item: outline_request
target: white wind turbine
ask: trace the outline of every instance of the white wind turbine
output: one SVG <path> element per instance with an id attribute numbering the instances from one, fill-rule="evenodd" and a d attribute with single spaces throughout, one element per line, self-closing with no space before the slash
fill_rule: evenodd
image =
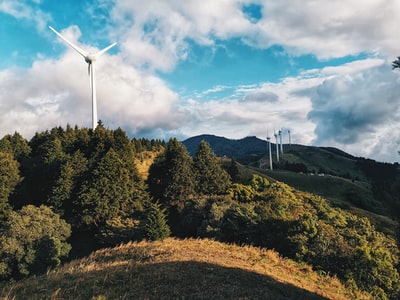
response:
<path id="1" fill-rule="evenodd" d="M 278 137 L 278 133 L 277 135 L 275 131 L 274 130 L 274 135 L 276 142 L 276 150 L 277 162 L 279 162 L 279 146 Z"/>
<path id="2" fill-rule="evenodd" d="M 268 142 L 269 154 L 269 159 L 270 169 L 272 172 L 273 168 L 272 159 L 271 144 L 271 139 L 267 131 L 267 137 L 266 137 Z"/>
<path id="3" fill-rule="evenodd" d="M 107 51 L 118 43 L 113 43 L 95 54 L 89 53 L 80 48 L 69 41 L 53 28 L 50 26 L 48 27 L 59 37 L 80 54 L 85 60 L 88 65 L 88 71 L 90 78 L 91 91 L 92 99 L 92 126 L 93 130 L 96 128 L 98 120 L 97 117 L 97 103 L 96 92 L 95 73 L 94 64 L 97 59 Z"/>

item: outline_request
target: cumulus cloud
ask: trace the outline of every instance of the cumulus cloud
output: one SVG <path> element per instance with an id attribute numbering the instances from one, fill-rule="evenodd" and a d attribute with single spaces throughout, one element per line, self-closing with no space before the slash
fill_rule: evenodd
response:
<path id="1" fill-rule="evenodd" d="M 215 38 L 222 39 L 227 39 L 241 35 L 246 35 L 253 30 L 254 26 L 244 14 L 240 2 L 230 1 L 181 1 L 177 0 L 169 1 L 155 0 L 157 1 L 117 1 L 110 14 L 114 22 L 118 24 L 118 28 L 113 28 L 113 35 L 117 36 L 123 41 L 120 47 L 125 54 L 130 63 L 164 71 L 171 71 L 178 61 L 186 59 L 189 48 L 188 39 L 201 45 L 212 46 L 215 42 Z"/>
<path id="2" fill-rule="evenodd" d="M 0 72 L 0 79 L 2 83 L 2 93 L 0 93 L 0 112 L 3 117 L 0 122 L 1 134 L 9 133 L 10 128 L 28 136 L 32 135 L 35 131 L 42 130 L 69 123 L 81 126 L 91 126 L 91 103 L 90 89 L 87 65 L 82 58 L 73 50 L 68 48 L 64 55 L 55 60 L 46 60 L 36 61 L 29 70 L 11 69 Z M 134 134 L 140 130 L 162 128 L 166 130 L 178 127 L 184 118 L 175 105 L 178 96 L 156 77 L 150 74 L 143 73 L 128 65 L 119 56 L 110 56 L 106 54 L 95 64 L 98 102 L 98 116 L 106 124 L 122 127 Z M 76 31 L 67 30 L 65 34 L 74 41 L 79 34 L 75 34 L 75 38 L 67 33 Z M 85 50 L 85 45 L 77 45 Z M 95 53 L 99 49 L 93 49 Z"/>
<path id="3" fill-rule="evenodd" d="M 260 48 L 265 48 L 275 45 L 282 45 L 287 52 L 297 55 L 312 53 L 321 59 L 366 53 L 378 53 L 392 56 L 397 54 L 398 46 L 396 35 L 400 22 L 396 14 L 400 9 L 400 2 L 380 0 L 350 1 L 333 0 L 329 1 L 291 1 L 290 5 L 283 1 L 183 1 L 175 0 L 166 2 L 161 0 L 149 1 L 127 1 L 117 0 L 109 15 L 118 27 L 112 29 L 112 35 L 120 37 L 123 42 L 121 48 L 131 63 L 170 72 L 178 61 L 186 59 L 190 46 L 189 40 L 201 45 L 213 47 L 216 40 L 226 40 L 232 38 L 239 38 L 245 43 Z M 256 22 L 247 16 L 246 7 L 254 4 L 260 8 L 260 13 Z"/>
<path id="4" fill-rule="evenodd" d="M 325 1 L 308 1 L 294 0 L 288 5 L 283 1 L 265 1 L 263 8 L 263 18 L 257 24 L 260 28 L 258 37 L 253 40 L 253 44 L 265 46 L 279 44 L 284 46 L 293 53 L 302 54 L 312 53 L 321 59 L 357 54 L 362 52 L 379 53 L 387 55 L 394 55 L 398 49 L 398 45 L 396 37 L 396 29 L 400 24 L 396 14 L 400 8 L 400 2 L 396 1 L 375 0 L 355 1 L 343 1 L 339 0 Z"/>
<path id="5" fill-rule="evenodd" d="M 308 115 L 310 119 L 317 124 L 316 132 L 317 138 L 317 142 L 323 142 L 332 139 L 340 143 L 346 144 L 350 144 L 358 142 L 366 134 L 375 132 L 386 123 L 391 121 L 398 117 L 399 114 L 396 91 L 398 84 L 395 76 L 388 70 L 386 65 L 346 76 L 340 76 L 325 80 L 322 84 L 315 88 L 311 98 L 312 104 L 312 108 Z"/>

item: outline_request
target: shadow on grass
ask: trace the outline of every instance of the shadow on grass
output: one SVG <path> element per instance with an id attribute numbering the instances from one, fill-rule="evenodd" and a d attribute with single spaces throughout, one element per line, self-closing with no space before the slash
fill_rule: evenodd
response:
<path id="1" fill-rule="evenodd" d="M 18 299 L 44 299 L 169 299 L 311 299 L 328 299 L 292 285 L 279 282 L 270 277 L 236 268 L 230 268 L 207 263 L 188 261 L 190 262 L 168 262 L 148 264 L 135 264 L 110 267 L 106 269 L 84 273 L 62 274 L 52 274 L 48 276 L 39 277 L 23 284 L 15 284 L 8 296 L 11 300 L 14 296 Z"/>

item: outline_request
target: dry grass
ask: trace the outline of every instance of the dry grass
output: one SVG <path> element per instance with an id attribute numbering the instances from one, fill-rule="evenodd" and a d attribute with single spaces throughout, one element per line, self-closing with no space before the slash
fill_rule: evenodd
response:
<path id="1" fill-rule="evenodd" d="M 240 247 L 205 239 L 176 240 L 171 238 L 161 242 L 149 242 L 131 243 L 113 248 L 100 250 L 83 259 L 74 261 L 45 275 L 31 278 L 3 287 L 1 295 L 7 299 L 369 299 L 368 296 L 357 291 L 349 292 L 338 279 L 313 273 L 311 266 L 296 263 L 290 260 L 281 258 L 276 252 L 249 246 Z"/>
<path id="2" fill-rule="evenodd" d="M 149 169 L 152 164 L 154 160 L 163 150 L 158 150 L 160 151 L 144 151 L 138 154 L 137 157 L 136 162 L 136 166 L 140 175 L 141 175 L 144 180 L 146 180 L 149 174 Z"/>

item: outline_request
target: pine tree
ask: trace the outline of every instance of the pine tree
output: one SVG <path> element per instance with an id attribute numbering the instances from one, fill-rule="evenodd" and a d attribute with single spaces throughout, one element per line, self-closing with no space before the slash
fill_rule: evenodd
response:
<path id="1" fill-rule="evenodd" d="M 194 159 L 194 169 L 196 177 L 197 185 L 196 184 L 197 192 L 205 195 L 218 194 L 224 194 L 227 190 L 230 185 L 230 181 L 228 173 L 224 170 L 222 168 L 216 156 L 212 151 L 210 146 L 206 141 L 201 141 L 197 152 Z"/>
<path id="2" fill-rule="evenodd" d="M 194 176 L 192 166 L 192 159 L 183 144 L 179 142 L 176 138 L 171 138 L 164 153 L 154 162 L 149 171 L 148 184 L 154 198 L 164 202 L 169 207 L 175 207 L 179 210 L 183 209 L 184 204 L 194 193 Z"/>
<path id="3" fill-rule="evenodd" d="M 150 240 L 154 241 L 155 240 L 163 240 L 171 235 L 171 231 L 167 223 L 166 216 L 166 210 L 162 208 L 159 203 L 151 203 L 148 209 L 146 218 L 145 231 L 145 237 Z"/>

